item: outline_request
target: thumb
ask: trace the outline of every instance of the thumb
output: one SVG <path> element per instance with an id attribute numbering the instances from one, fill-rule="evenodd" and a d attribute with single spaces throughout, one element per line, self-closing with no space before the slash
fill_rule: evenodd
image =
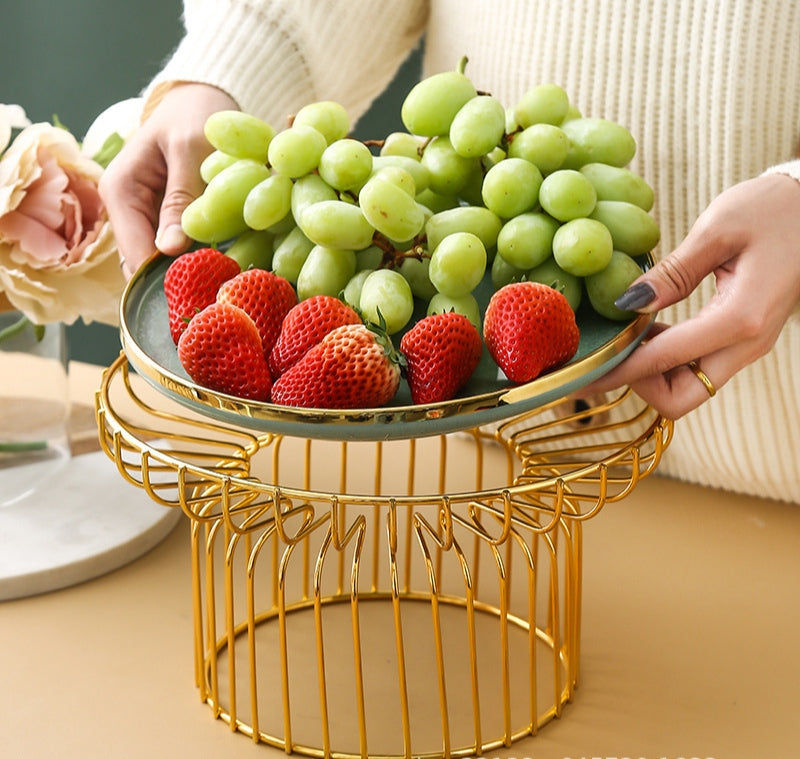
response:
<path id="1" fill-rule="evenodd" d="M 699 237 L 690 234 L 674 251 L 657 262 L 653 267 L 638 278 L 615 300 L 615 305 L 622 310 L 652 313 L 685 299 L 719 263 L 718 259 L 711 249 L 701 243 Z"/>
<path id="2" fill-rule="evenodd" d="M 185 233 L 181 224 L 181 216 L 187 205 L 202 193 L 204 185 L 199 172 L 199 166 L 191 165 L 183 160 L 170 165 L 166 186 L 159 214 L 159 222 L 155 240 L 157 249 L 167 255 L 176 255 L 187 249 L 192 241 Z"/>

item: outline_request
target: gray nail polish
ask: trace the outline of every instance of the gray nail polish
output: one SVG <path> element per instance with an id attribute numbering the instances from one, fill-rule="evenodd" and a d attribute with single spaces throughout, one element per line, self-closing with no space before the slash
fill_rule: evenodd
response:
<path id="1" fill-rule="evenodd" d="M 630 287 L 615 301 L 614 305 L 621 310 L 638 310 L 648 305 L 656 298 L 656 294 L 652 287 L 646 282 L 639 282 Z"/>

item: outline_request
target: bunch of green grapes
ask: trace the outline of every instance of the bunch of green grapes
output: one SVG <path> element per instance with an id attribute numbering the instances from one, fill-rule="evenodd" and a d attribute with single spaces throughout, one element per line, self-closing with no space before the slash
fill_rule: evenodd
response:
<path id="1" fill-rule="evenodd" d="M 205 135 L 215 149 L 200 169 L 207 188 L 184 212 L 182 224 L 189 237 L 211 245 L 233 240 L 228 251 L 244 266 L 266 267 L 295 284 L 300 300 L 316 294 L 341 295 L 370 321 L 383 321 L 390 335 L 404 329 L 422 304 L 427 313 L 456 310 L 480 327 L 481 313 L 476 291 L 488 279 L 495 290 L 512 281 L 531 278 L 560 288 L 576 310 L 586 292 L 595 311 L 611 319 L 627 318 L 612 303 L 642 271 L 634 258 L 650 251 L 659 240 L 659 230 L 651 214 L 654 193 L 647 182 L 626 167 L 636 152 L 635 140 L 626 128 L 607 119 L 582 117 L 561 87 L 551 84 L 534 86 L 510 109 L 489 94 L 480 93 L 465 73 L 465 59 L 457 69 L 426 77 L 409 91 L 402 105 L 401 117 L 405 130 L 368 143 L 349 138 L 350 122 L 344 107 L 334 101 L 319 101 L 303 107 L 284 130 L 278 131 L 264 121 L 237 111 L 223 111 L 208 118 Z"/>

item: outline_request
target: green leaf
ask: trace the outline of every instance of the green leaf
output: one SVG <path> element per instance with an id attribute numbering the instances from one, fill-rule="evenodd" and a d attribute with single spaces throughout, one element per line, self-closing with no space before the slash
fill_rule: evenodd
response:
<path id="1" fill-rule="evenodd" d="M 93 160 L 99 164 L 105 169 L 119 152 L 124 144 L 124 139 L 116 132 L 112 132 L 106 139 L 98 152 L 93 156 Z"/>

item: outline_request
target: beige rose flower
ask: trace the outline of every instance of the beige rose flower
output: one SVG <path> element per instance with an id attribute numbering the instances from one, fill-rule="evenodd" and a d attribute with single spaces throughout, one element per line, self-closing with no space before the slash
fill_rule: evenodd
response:
<path id="1" fill-rule="evenodd" d="M 102 168 L 83 153 L 77 140 L 67 130 L 40 122 L 22 129 L 0 160 L 0 290 L 14 306 L 36 323 L 61 321 L 70 324 L 80 317 L 86 322 L 97 321 L 117 325 L 119 301 L 125 282 L 120 270 L 116 243 L 97 188 Z"/>

